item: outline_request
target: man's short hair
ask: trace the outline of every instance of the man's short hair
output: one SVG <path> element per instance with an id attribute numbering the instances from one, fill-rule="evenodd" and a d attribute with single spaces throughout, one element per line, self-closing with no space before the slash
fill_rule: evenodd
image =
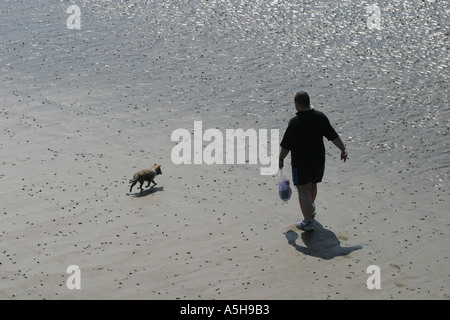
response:
<path id="1" fill-rule="evenodd" d="M 310 106 L 310 102 L 309 95 L 304 91 L 300 91 L 295 94 L 294 101 L 296 104 L 300 104 L 303 107 L 308 107 Z"/>

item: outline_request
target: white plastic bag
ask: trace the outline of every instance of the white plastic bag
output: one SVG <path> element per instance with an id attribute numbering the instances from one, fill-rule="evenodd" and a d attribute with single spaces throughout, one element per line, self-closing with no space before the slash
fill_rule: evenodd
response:
<path id="1" fill-rule="evenodd" d="M 289 181 L 283 170 L 284 169 L 279 169 L 278 174 L 278 180 L 279 194 L 280 198 L 284 201 L 288 201 L 290 199 L 292 192 Z"/>

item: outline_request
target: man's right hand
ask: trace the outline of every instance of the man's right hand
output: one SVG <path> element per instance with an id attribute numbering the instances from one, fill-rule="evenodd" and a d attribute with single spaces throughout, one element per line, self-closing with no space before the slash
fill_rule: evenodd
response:
<path id="1" fill-rule="evenodd" d="M 345 149 L 341 151 L 341 161 L 342 159 L 345 163 L 348 155 L 348 154 L 347 150 Z"/>

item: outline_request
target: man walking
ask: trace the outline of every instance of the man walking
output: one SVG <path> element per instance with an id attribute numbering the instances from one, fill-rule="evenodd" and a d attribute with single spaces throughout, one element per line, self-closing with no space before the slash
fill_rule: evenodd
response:
<path id="1" fill-rule="evenodd" d="M 325 137 L 341 150 L 341 160 L 346 161 L 348 154 L 344 144 L 324 113 L 311 108 L 308 93 L 301 91 L 295 94 L 294 101 L 297 112 L 295 117 L 291 119 L 280 145 L 279 168 L 283 168 L 284 164 L 283 160 L 291 150 L 291 160 L 293 180 L 294 184 L 298 189 L 300 206 L 304 219 L 296 224 L 297 228 L 306 231 L 310 231 L 314 230 L 314 225 L 315 207 L 314 202 L 317 195 L 317 183 L 321 182 L 324 174 L 325 164 L 325 147 L 323 141 L 323 137 Z"/>

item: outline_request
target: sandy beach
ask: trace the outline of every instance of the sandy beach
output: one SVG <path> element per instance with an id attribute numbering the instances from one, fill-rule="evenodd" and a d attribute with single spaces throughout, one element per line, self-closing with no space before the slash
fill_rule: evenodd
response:
<path id="1" fill-rule="evenodd" d="M 433 8 L 408 8 L 434 25 L 434 39 L 424 55 L 427 37 L 419 43 L 403 34 L 418 32 L 412 23 L 398 31 L 397 8 L 387 7 L 383 28 L 375 35 L 362 24 L 352 28 L 352 21 L 367 19 L 367 15 L 334 25 L 332 34 L 346 37 L 346 28 L 354 31 L 353 45 L 318 37 L 302 60 L 302 67 L 295 71 L 299 48 L 285 45 L 283 36 L 266 39 L 271 25 L 262 23 L 271 13 L 284 12 L 280 3 L 256 12 L 257 20 L 241 7 L 214 16 L 216 29 L 209 29 L 207 14 L 220 9 L 211 4 L 191 4 L 198 11 L 192 16 L 182 14 L 194 10 L 187 4 L 167 4 L 163 9 L 122 3 L 117 6 L 80 4 L 83 15 L 81 30 L 68 30 L 65 26 L 67 3 L 57 3 L 37 13 L 32 5 L 4 3 L 2 28 L 15 33 L 2 34 L 2 71 L 0 93 L 0 211 L 0 299 L 258 299 L 450 299 L 449 201 L 449 161 L 448 54 L 442 51 L 448 36 L 448 8 L 435 17 L 428 15 Z M 170 154 L 176 144 L 170 137 L 178 127 L 193 131 L 194 121 L 203 121 L 203 129 L 280 129 L 280 139 L 295 112 L 292 100 L 297 89 L 309 91 L 314 107 L 326 113 L 348 147 L 349 161 L 341 163 L 339 150 L 326 141 L 327 159 L 324 181 L 318 185 L 316 228 L 312 233 L 299 230 L 294 226 L 301 216 L 296 190 L 287 203 L 279 199 L 276 175 L 260 175 L 261 164 L 174 164 Z M 160 163 L 163 174 L 156 177 L 157 186 L 140 194 L 138 187 L 129 192 L 130 180 L 135 172 L 149 168 Z M 346 7 L 323 7 L 306 7 L 303 27 L 318 31 L 322 27 L 312 13 L 334 12 L 335 23 L 346 11 Z M 79 265 L 81 289 L 68 289 L 68 266 Z M 368 266 L 379 266 L 381 289 L 368 288 Z M 147 23 L 160 31 L 152 37 L 140 38 L 149 30 Z M 160 15 L 141 15 L 146 10 L 156 10 Z M 285 29 L 298 31 L 293 23 L 286 22 Z M 165 16 L 172 14 L 175 20 L 164 25 Z M 291 180 L 290 158 L 284 165 Z M 22 14 L 32 18 L 20 22 L 15 18 Z M 117 17 L 114 24 L 107 24 L 108 16 Z M 240 32 L 251 34 L 241 41 Z M 258 26 L 269 30 L 259 35 Z M 359 4 L 361 13 L 365 14 L 365 4 Z M 126 14 L 135 15 L 132 23 Z"/>

